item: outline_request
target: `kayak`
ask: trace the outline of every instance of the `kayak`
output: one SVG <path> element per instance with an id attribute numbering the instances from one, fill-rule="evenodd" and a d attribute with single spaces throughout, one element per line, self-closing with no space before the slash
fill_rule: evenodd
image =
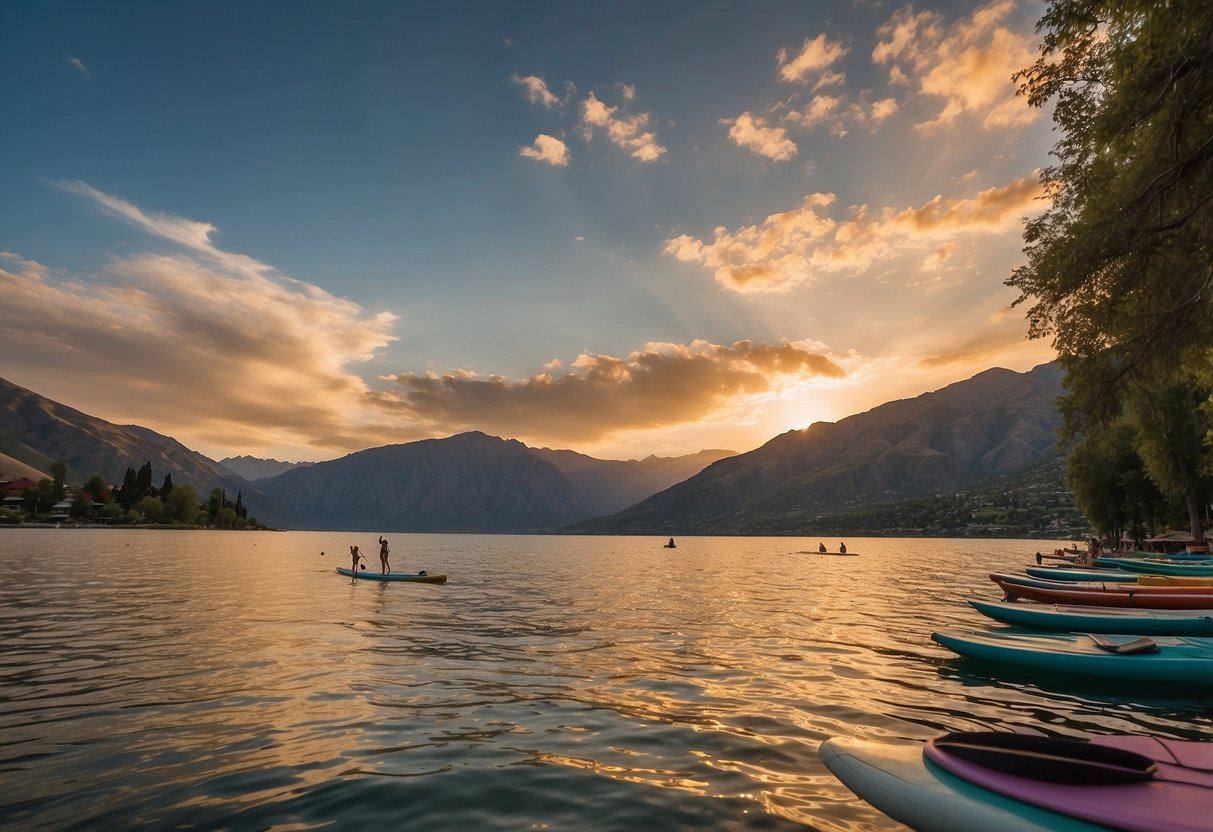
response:
<path id="1" fill-rule="evenodd" d="M 889 816 L 921 832 L 1005 832 L 1009 830 L 1071 832 L 1114 829 L 1143 832 L 1205 832 L 1209 831 L 1208 808 L 1213 798 L 1213 743 L 1120 735 L 1094 738 L 1088 741 L 1005 732 L 966 732 L 947 734 L 924 743 L 892 743 L 834 737 L 823 742 L 818 754 L 832 773 L 861 798 Z"/>
<path id="2" fill-rule="evenodd" d="M 1159 587 L 1134 588 L 1123 591 L 1106 591 L 1083 589 L 1076 584 L 1069 585 L 1059 582 L 1057 588 L 1021 585 L 999 582 L 1008 601 L 1013 601 L 1019 598 L 1050 604 L 1064 604 L 1090 606 L 1105 608 L 1136 608 L 1174 610 L 1200 610 L 1213 609 L 1213 590 L 1205 593 L 1186 593 L 1171 594 L 1159 591 Z"/>
<path id="3" fill-rule="evenodd" d="M 1111 566 L 1131 572 L 1158 575 L 1209 577 L 1213 576 L 1213 565 L 1203 562 L 1169 562 L 1161 560 L 1152 560 L 1121 558 L 1108 559 L 1104 558 L 1099 561 L 1100 565 Z"/>
<path id="4" fill-rule="evenodd" d="M 1002 586 L 1008 585 L 1044 588 L 1109 592 L 1145 592 L 1167 594 L 1205 594 L 1213 592 L 1213 588 L 1207 586 L 1159 582 L 1155 583 L 1100 581 L 1060 581 L 1000 573 L 990 573 L 990 579 Z M 1149 578 L 1154 576 L 1141 576 Z"/>
<path id="5" fill-rule="evenodd" d="M 1213 636 L 1213 610 L 1161 610 L 1032 604 L 968 600 L 969 605 L 988 617 L 1006 624 L 1044 630 L 1097 633 L 1115 633 L 1139 635 Z"/>
<path id="6" fill-rule="evenodd" d="M 796 553 L 799 554 L 803 554 L 824 556 L 845 557 L 858 556 L 859 552 L 824 552 L 809 550 L 803 550 Z"/>
<path id="7" fill-rule="evenodd" d="M 360 570 L 356 572 L 348 568 L 342 567 L 336 567 L 337 573 L 350 577 L 373 580 L 386 581 L 400 581 L 434 583 L 444 583 L 447 579 L 446 574 L 431 574 L 390 572 L 386 574 L 369 570 Z"/>
<path id="8" fill-rule="evenodd" d="M 1090 568 L 1083 569 L 1078 568 L 1042 567 L 1026 566 L 1025 570 L 1026 574 L 1034 578 L 1065 582 L 1092 581 L 1133 582 L 1138 580 L 1138 573 Z"/>
<path id="9" fill-rule="evenodd" d="M 921 742 L 885 742 L 835 737 L 826 740 L 820 747 L 819 756 L 833 775 L 859 797 L 890 817 L 920 832 L 1094 832 L 1107 832 L 1107 827 L 1090 823 L 1031 805 L 972 784 L 926 760 Z"/>
<path id="10" fill-rule="evenodd" d="M 1146 586 L 1163 586 L 1167 585 L 1180 586 L 1198 586 L 1213 587 L 1213 577 L 1172 576 L 1166 575 L 1154 575 L 1140 574 L 1136 576 L 1137 585 Z"/>
<path id="11" fill-rule="evenodd" d="M 932 640 L 965 657 L 1050 671 L 1149 681 L 1213 686 L 1213 637 L 1136 637 L 1132 635 L 1099 635 L 1075 633 L 1046 633 L 1026 634 L 1014 631 L 949 631 L 933 632 Z"/>

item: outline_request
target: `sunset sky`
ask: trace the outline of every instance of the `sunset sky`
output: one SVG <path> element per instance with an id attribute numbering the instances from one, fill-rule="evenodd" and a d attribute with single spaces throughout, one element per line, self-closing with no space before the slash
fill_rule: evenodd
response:
<path id="1" fill-rule="evenodd" d="M 1039 2 L 897 4 L 870 0 L 797 2 L 54 2 L 0 5 L 0 376 L 97 417 L 151 427 L 215 458 L 244 453 L 295 461 L 333 458 L 358 449 L 473 430 L 607 458 L 680 455 L 704 448 L 753 449 L 777 434 L 939 388 L 995 365 L 1023 371 L 1054 357 L 1048 343 L 1026 341 L 1025 313 L 1004 281 L 1022 260 L 1022 220 L 1043 210 L 1037 178 L 1055 138 L 1048 115 L 1015 96 L 1011 74 L 1035 60 Z"/>

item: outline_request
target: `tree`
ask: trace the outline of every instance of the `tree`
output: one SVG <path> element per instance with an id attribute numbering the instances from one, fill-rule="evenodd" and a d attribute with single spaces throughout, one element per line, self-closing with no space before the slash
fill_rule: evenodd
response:
<path id="1" fill-rule="evenodd" d="M 159 493 L 160 500 L 165 500 L 172 491 L 174 487 L 171 476 L 171 473 L 166 473 L 164 480 Z"/>
<path id="2" fill-rule="evenodd" d="M 100 474 L 93 474 L 83 487 L 83 491 L 95 502 L 106 502 L 109 495 L 109 486 Z"/>
<path id="3" fill-rule="evenodd" d="M 1067 372 L 1066 429 L 1070 438 L 1113 423 L 1127 410 L 1139 424 L 1140 449 L 1153 479 L 1166 490 L 1180 489 L 1189 505 L 1202 501 L 1195 477 L 1158 477 L 1182 448 L 1193 450 L 1193 437 L 1176 433 L 1182 427 L 1208 437 L 1209 424 L 1171 420 L 1160 433 L 1162 390 L 1177 387 L 1201 389 L 1205 408 L 1213 407 L 1213 353 L 1201 334 L 1213 323 L 1213 3 L 1142 0 L 1052 0 L 1037 27 L 1045 34 L 1038 62 L 1015 76 L 1034 107 L 1055 99 L 1054 120 L 1062 136 L 1053 150 L 1057 163 L 1042 172 L 1042 186 L 1052 205 L 1024 228 L 1027 261 L 1007 282 L 1021 291 L 1017 303 L 1029 302 L 1030 337 L 1051 337 Z M 1211 447 L 1197 440 L 1195 463 L 1202 470 L 1213 470 Z M 1192 534 L 1202 540 L 1203 532 L 1194 517 Z"/>
<path id="4" fill-rule="evenodd" d="M 161 500 L 155 497 L 148 496 L 139 501 L 137 505 L 137 511 L 142 518 L 142 522 L 154 524 L 161 522 L 164 515 L 166 506 Z"/>
<path id="5" fill-rule="evenodd" d="M 66 461 L 59 460 L 52 464 L 50 469 L 53 479 L 54 497 L 56 501 L 63 500 L 66 492 L 65 484 L 67 469 Z"/>
<path id="6" fill-rule="evenodd" d="M 140 467 L 136 477 L 136 499 L 141 499 L 149 494 L 153 493 L 152 480 L 152 470 L 150 460 Z"/>
<path id="7" fill-rule="evenodd" d="M 197 496 L 192 487 L 187 485 L 175 487 L 164 504 L 164 519 L 170 522 L 175 522 L 190 525 L 196 524 L 199 504 Z"/>
<path id="8" fill-rule="evenodd" d="M 137 485 L 137 476 L 135 470 L 128 466 L 125 473 L 122 484 L 119 488 L 117 498 L 121 505 L 129 509 L 139 502 L 143 495 L 138 494 Z"/>

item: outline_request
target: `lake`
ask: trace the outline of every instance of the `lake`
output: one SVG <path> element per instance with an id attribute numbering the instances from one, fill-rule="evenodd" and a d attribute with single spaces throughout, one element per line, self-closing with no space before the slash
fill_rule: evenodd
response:
<path id="1" fill-rule="evenodd" d="M 940 627 L 993 628 L 964 599 L 1000 599 L 988 571 L 1014 571 L 1060 544 L 1042 541 L 848 539 L 854 557 L 817 557 L 818 538 L 680 538 L 674 551 L 650 537 L 391 535 L 393 569 L 447 573 L 446 585 L 354 581 L 334 573 L 357 543 L 378 568 L 375 533 L 337 533 L 0 529 L 0 641 L 0 824 L 8 828 L 376 828 L 509 830 L 756 829 L 872 830 L 898 828 L 836 781 L 817 758 L 818 745 L 829 736 L 923 739 L 948 730 L 1028 727 L 1066 735 L 1140 732 L 1193 740 L 1213 734 L 1213 703 L 1207 689 L 1171 689 L 1007 673 L 955 658 L 928 638 Z"/>

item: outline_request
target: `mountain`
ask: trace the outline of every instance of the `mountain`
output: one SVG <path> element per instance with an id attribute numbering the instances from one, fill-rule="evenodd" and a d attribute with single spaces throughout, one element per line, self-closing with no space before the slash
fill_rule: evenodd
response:
<path id="1" fill-rule="evenodd" d="M 571 450 L 532 449 L 532 453 L 556 466 L 591 503 L 595 515 L 615 513 L 692 476 L 717 460 L 736 455 L 734 451 L 714 449 L 677 457 L 665 458 L 652 455 L 642 460 L 601 460 Z"/>
<path id="2" fill-rule="evenodd" d="M 523 443 L 472 432 L 445 438 L 372 448 L 305 468 L 296 468 L 259 484 L 267 493 L 307 521 L 304 527 L 392 531 L 449 532 L 517 532 L 550 530 L 594 515 L 593 507 L 558 467 L 538 457 Z"/>
<path id="3" fill-rule="evenodd" d="M 824 510 L 961 490 L 992 477 L 1019 471 L 1058 453 L 1056 432 L 1061 420 L 1055 402 L 1062 393 L 1062 372 L 1056 364 L 1045 364 L 1025 373 L 993 368 L 970 379 L 912 399 L 891 402 L 834 423 L 822 423 L 780 435 L 754 451 L 715 462 L 700 473 L 617 514 L 577 524 L 570 530 L 591 533 L 704 534 L 793 533 Z"/>
<path id="4" fill-rule="evenodd" d="M 270 525 L 294 525 L 297 521 L 248 482 L 223 470 L 218 463 L 188 448 L 172 438 L 136 425 L 120 426 L 85 414 L 0 378 L 0 452 L 41 471 L 49 471 L 54 461 L 63 460 L 68 467 L 67 482 L 81 483 L 94 474 L 101 474 L 109 483 L 121 484 L 127 468 L 138 468 L 147 462 L 151 462 L 154 484 L 158 485 L 165 474 L 171 474 L 174 485 L 192 485 L 204 501 L 215 487 L 225 488 L 230 497 L 240 492 L 250 514 Z"/>
<path id="5" fill-rule="evenodd" d="M 305 467 L 315 464 L 311 462 L 294 463 L 272 459 L 264 459 L 247 455 L 229 457 L 219 460 L 219 464 L 228 470 L 250 482 L 271 478 L 297 467 Z"/>

